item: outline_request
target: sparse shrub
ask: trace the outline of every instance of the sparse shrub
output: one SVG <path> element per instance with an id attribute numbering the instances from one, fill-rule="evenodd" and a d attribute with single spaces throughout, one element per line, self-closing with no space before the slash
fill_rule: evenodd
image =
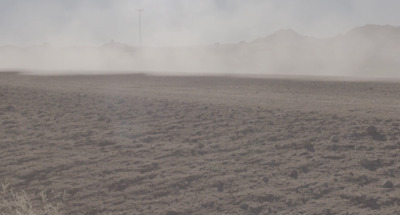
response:
<path id="1" fill-rule="evenodd" d="M 47 195 L 43 192 L 40 193 L 40 201 L 32 201 L 31 197 L 24 191 L 17 192 L 8 189 L 8 185 L 2 184 L 1 183 L 0 200 L 0 215 L 62 215 L 60 208 L 61 204 L 59 201 L 55 204 L 47 198 Z"/>

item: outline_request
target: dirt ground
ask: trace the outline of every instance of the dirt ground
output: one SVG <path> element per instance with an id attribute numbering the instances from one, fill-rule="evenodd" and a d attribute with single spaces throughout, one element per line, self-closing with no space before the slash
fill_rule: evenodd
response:
<path id="1" fill-rule="evenodd" d="M 55 76 L 33 76 L 2 73 L 0 79 L 0 183 L 9 185 L 11 190 L 25 190 L 37 204 L 40 192 L 45 192 L 51 201 L 60 201 L 63 214 L 71 215 L 120 214 L 158 214 L 165 215 L 210 214 L 400 214 L 400 83 L 389 82 L 281 79 L 277 78 L 197 77 L 170 77 L 139 75 Z"/>

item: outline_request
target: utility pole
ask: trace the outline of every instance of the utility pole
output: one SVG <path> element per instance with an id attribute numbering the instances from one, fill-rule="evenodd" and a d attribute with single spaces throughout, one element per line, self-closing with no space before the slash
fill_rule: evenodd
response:
<path id="1" fill-rule="evenodd" d="M 143 11 L 143 9 L 138 9 L 137 12 L 138 10 L 139 18 L 139 45 L 141 48 L 142 44 L 142 40 L 141 29 L 141 14 Z"/>

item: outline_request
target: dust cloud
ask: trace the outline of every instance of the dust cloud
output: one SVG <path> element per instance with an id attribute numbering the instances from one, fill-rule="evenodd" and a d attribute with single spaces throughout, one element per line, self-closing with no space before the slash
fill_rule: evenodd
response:
<path id="1" fill-rule="evenodd" d="M 9 46 L 0 48 L 0 66 L 2 70 L 15 70 L 32 71 L 42 73 L 97 73 L 118 72 L 122 73 L 135 72 L 149 72 L 167 74 L 275 74 L 329 76 L 333 75 L 344 76 L 383 76 L 388 77 L 397 76 L 400 68 L 400 61 L 398 51 L 400 47 L 400 28 L 391 26 L 367 25 L 353 29 L 345 34 L 330 38 L 321 39 L 302 35 L 292 30 L 280 30 L 268 36 L 246 42 L 192 46 L 150 47 L 133 46 L 113 41 L 98 47 L 54 47 L 45 44 L 40 46 L 21 48 Z"/>
<path id="2" fill-rule="evenodd" d="M 386 1 L 394 7 L 382 6 L 379 1 L 307 1 L 313 8 L 305 7 L 303 2 L 293 1 L 257 1 L 245 2 L 236 0 L 230 1 L 219 0 L 189 1 L 174 0 L 170 1 L 70 1 L 66 2 L 42 0 L 35 2 L 6 0 L 0 12 L 3 20 L 0 24 L 0 70 L 5 71 L 13 70 L 49 74 L 94 73 L 119 73 L 148 72 L 166 74 L 271 74 L 337 76 L 366 76 L 397 77 L 400 64 L 398 51 L 400 46 L 400 29 L 393 20 L 390 14 L 397 14 L 397 2 Z M 138 9 L 144 9 L 140 30 L 138 20 Z M 382 23 L 391 25 L 364 25 L 368 23 Z M 143 45 L 139 44 L 139 34 L 143 35 Z M 366 15 L 367 11 L 375 11 L 375 16 Z"/>

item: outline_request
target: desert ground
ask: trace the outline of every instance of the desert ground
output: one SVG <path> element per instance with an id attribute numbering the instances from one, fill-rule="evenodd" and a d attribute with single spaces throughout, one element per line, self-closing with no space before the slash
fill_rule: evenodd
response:
<path id="1" fill-rule="evenodd" d="M 163 215 L 214 214 L 400 214 L 400 82 L 388 81 L 305 79 L 270 77 L 196 76 L 154 76 L 141 74 L 109 75 L 39 76 L 11 73 L 0 73 L 0 180 L 1 185 L 0 213 L 11 213 L 17 206 L 10 206 L 15 193 L 24 192 L 32 201 L 32 210 L 41 210 L 44 195 L 49 204 L 58 206 L 60 214 L 72 215 L 157 214 Z"/>

